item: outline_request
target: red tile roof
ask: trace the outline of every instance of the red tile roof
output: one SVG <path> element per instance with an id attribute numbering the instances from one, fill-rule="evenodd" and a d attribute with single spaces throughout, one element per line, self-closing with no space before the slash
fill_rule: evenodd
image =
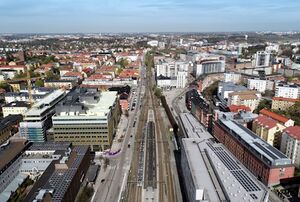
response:
<path id="1" fill-rule="evenodd" d="M 289 119 L 283 116 L 276 113 L 270 111 L 266 109 L 262 109 L 261 111 L 260 109 L 260 114 L 262 114 L 269 117 L 282 123 L 286 123 Z"/>
<path id="2" fill-rule="evenodd" d="M 67 72 L 62 76 L 67 77 L 76 77 L 82 79 L 83 77 L 81 73 L 79 72 L 75 72 L 69 71 L 71 72 Z"/>
<path id="3" fill-rule="evenodd" d="M 300 99 L 287 98 L 279 97 L 273 97 L 272 100 L 280 101 L 295 102 L 296 102 L 300 101 Z"/>
<path id="4" fill-rule="evenodd" d="M 286 127 L 288 128 L 284 129 L 284 132 L 288 133 L 287 134 L 295 139 L 300 140 L 300 126 L 289 126 L 291 127 Z"/>
<path id="5" fill-rule="evenodd" d="M 242 105 L 231 105 L 228 107 L 231 112 L 247 111 L 249 111 L 250 113 L 251 109 L 249 107 Z"/>
<path id="6" fill-rule="evenodd" d="M 253 121 L 255 122 L 262 126 L 263 126 L 269 129 L 275 127 L 276 127 L 276 126 L 278 122 L 275 120 L 267 116 L 261 115 L 260 115 Z"/>

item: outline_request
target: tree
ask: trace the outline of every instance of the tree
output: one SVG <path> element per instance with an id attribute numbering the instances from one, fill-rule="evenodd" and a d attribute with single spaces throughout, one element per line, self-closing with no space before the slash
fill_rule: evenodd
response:
<path id="1" fill-rule="evenodd" d="M 38 87 L 44 87 L 44 81 L 40 79 L 36 81 L 35 82 L 35 86 Z"/>
<path id="2" fill-rule="evenodd" d="M 60 76 L 59 78 L 59 75 L 54 74 L 52 71 L 48 71 L 47 73 L 46 71 L 46 78 L 49 80 L 59 80 Z"/>
<path id="3" fill-rule="evenodd" d="M 259 103 L 258 107 L 256 108 L 254 112 L 258 114 L 260 110 L 265 109 L 271 109 L 272 101 L 270 100 L 262 99 Z"/>
<path id="4" fill-rule="evenodd" d="M 6 92 L 9 92 L 11 90 L 11 86 L 7 83 L 1 82 L 0 84 L 0 88 L 5 89 Z"/>
<path id="5" fill-rule="evenodd" d="M 155 88 L 154 93 L 155 96 L 159 98 L 162 96 L 162 92 L 160 88 Z"/>
<path id="6" fill-rule="evenodd" d="M 212 100 L 214 95 L 217 95 L 218 89 L 218 87 L 219 81 L 216 81 L 208 87 L 203 90 L 203 95 L 206 99 L 211 100 Z"/>

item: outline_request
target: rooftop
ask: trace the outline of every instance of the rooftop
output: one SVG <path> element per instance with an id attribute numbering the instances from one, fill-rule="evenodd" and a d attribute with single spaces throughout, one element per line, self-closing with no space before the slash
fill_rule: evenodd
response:
<path id="1" fill-rule="evenodd" d="M 293 102 L 300 102 L 300 99 L 287 98 L 279 97 L 273 97 L 272 100 L 280 101 Z"/>
<path id="2" fill-rule="evenodd" d="M 263 140 L 250 130 L 236 122 L 237 121 L 229 120 L 223 117 L 219 119 L 219 123 L 220 121 L 224 127 L 225 126 L 227 130 L 237 138 L 238 138 L 241 143 L 257 156 L 261 159 L 269 166 L 290 165 L 292 161 L 288 158 L 281 152 L 267 143 L 267 142 Z"/>
<path id="3" fill-rule="evenodd" d="M 288 133 L 287 134 L 295 139 L 300 140 L 300 126 L 289 126 L 291 127 L 286 127 L 288 128 L 284 129 L 284 132 Z"/>
<path id="4" fill-rule="evenodd" d="M 286 123 L 289 119 L 283 116 L 276 113 L 270 111 L 266 109 L 262 109 L 261 111 L 260 109 L 260 114 L 262 114 L 269 117 L 282 123 Z"/>
<path id="5" fill-rule="evenodd" d="M 28 142 L 25 140 L 13 140 L 15 141 L 10 141 L 5 144 L 2 144 L 0 147 L 0 160 L 1 158 L 0 165 L 0 170 L 2 173 L 2 170 L 9 166 L 10 162 L 11 162 L 25 149 Z"/>
<path id="6" fill-rule="evenodd" d="M 69 93 L 56 107 L 56 118 L 66 116 L 105 116 L 109 113 L 110 109 L 115 103 L 117 98 L 118 92 L 116 91 L 111 91 L 99 92 L 91 89 L 79 88 L 81 89 L 76 89 Z"/>
<path id="7" fill-rule="evenodd" d="M 255 122 L 259 123 L 258 124 L 263 126 L 269 129 L 275 127 L 276 127 L 278 122 L 275 120 L 267 116 L 263 115 L 259 115 L 254 121 Z"/>
<path id="8" fill-rule="evenodd" d="M 20 101 L 16 101 L 14 102 L 13 102 L 3 105 L 3 107 L 25 107 L 29 108 L 31 106 L 26 102 Z"/>
<path id="9" fill-rule="evenodd" d="M 31 109 L 30 109 L 25 113 L 25 117 L 28 116 L 39 116 L 46 111 L 52 107 L 60 100 L 64 97 L 65 93 L 65 91 L 61 90 L 57 90 L 53 92 L 44 97 L 43 99 L 33 105 Z"/>
<path id="10" fill-rule="evenodd" d="M 182 138 L 183 148 L 187 158 L 189 169 L 191 172 L 196 190 L 196 200 L 201 200 L 203 194 L 204 200 L 215 201 L 255 201 L 257 200 L 262 201 L 266 200 L 268 194 L 266 188 L 245 168 L 239 162 L 223 145 L 214 141 L 214 139 L 192 115 L 188 113 L 180 113 L 180 119 L 185 129 L 185 135 L 187 138 Z"/>

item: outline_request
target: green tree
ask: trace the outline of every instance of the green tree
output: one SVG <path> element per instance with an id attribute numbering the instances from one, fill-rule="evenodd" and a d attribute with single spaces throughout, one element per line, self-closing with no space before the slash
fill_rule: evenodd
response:
<path id="1" fill-rule="evenodd" d="M 44 87 L 44 81 L 40 79 L 36 81 L 35 82 L 35 86 L 38 87 Z"/>
<path id="2" fill-rule="evenodd" d="M 265 109 L 269 109 L 267 110 L 271 109 L 272 101 L 270 100 L 262 99 L 259 103 L 258 107 L 256 108 L 254 112 L 257 113 L 259 113 L 260 110 Z"/>
<path id="3" fill-rule="evenodd" d="M 214 95 L 217 95 L 218 89 L 218 87 L 219 81 L 216 81 L 208 87 L 203 90 L 203 95 L 206 99 L 211 100 L 212 100 Z"/>
<path id="4" fill-rule="evenodd" d="M 6 92 L 9 92 L 11 90 L 11 86 L 7 83 L 3 82 L 0 83 L 0 88 L 5 89 Z"/>
<path id="5" fill-rule="evenodd" d="M 159 88 L 155 88 L 154 93 L 155 96 L 159 98 L 162 96 L 162 90 Z"/>
<path id="6" fill-rule="evenodd" d="M 46 79 L 51 80 L 59 80 L 60 76 L 56 74 L 53 73 L 53 71 L 49 71 L 47 72 L 46 73 Z"/>

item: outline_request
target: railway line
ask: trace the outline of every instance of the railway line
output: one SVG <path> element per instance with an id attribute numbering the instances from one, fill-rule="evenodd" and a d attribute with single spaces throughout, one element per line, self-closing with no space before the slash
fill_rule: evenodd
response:
<path id="1" fill-rule="evenodd" d="M 134 201 L 146 201 L 150 199 L 150 201 L 172 201 L 180 201 L 177 197 L 174 180 L 174 176 L 178 174 L 171 169 L 170 158 L 170 152 L 169 143 L 170 143 L 168 130 L 165 125 L 160 114 L 158 99 L 154 95 L 152 88 L 152 72 L 148 70 L 145 85 L 145 92 L 142 104 L 140 116 L 137 125 L 137 132 L 133 147 L 134 151 L 132 159 L 131 166 L 127 181 L 127 185 L 123 197 L 123 201 L 133 202 Z M 141 174 L 143 174 L 143 183 L 141 183 Z M 144 159 L 144 165 L 141 164 L 141 159 Z M 147 198 L 149 193 L 151 194 L 150 198 Z"/>

